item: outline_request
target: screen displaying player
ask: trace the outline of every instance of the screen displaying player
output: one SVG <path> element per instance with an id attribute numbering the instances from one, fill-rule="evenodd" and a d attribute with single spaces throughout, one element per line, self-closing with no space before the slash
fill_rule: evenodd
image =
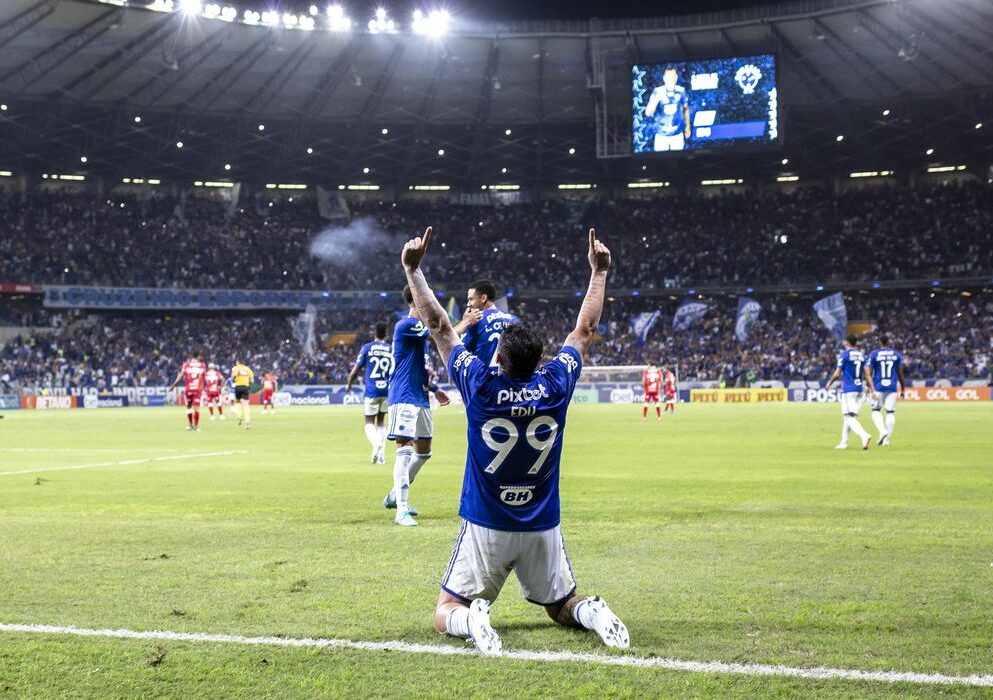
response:
<path id="1" fill-rule="evenodd" d="M 775 58 L 772 54 L 663 64 L 642 64 L 632 66 L 632 152 L 647 153 L 705 149 L 775 146 L 779 141 L 779 124 Z"/>

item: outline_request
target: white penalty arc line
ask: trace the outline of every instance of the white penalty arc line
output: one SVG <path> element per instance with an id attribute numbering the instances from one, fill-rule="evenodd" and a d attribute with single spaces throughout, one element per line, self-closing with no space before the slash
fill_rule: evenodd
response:
<path id="1" fill-rule="evenodd" d="M 84 469 L 101 467 L 131 465 L 167 461 L 212 457 L 227 456 L 239 454 L 246 454 L 248 450 L 238 450 L 236 451 L 222 451 L 164 456 L 112 462 L 101 462 L 76 465 L 52 467 L 0 472 L 0 476 L 7 476 Z"/>
<path id="2" fill-rule="evenodd" d="M 726 674 L 773 677 L 788 677 L 812 680 L 844 680 L 925 685 L 961 685 L 979 687 L 993 687 L 993 675 L 973 675 L 963 676 L 929 673 L 894 671 L 867 671 L 821 667 L 807 668 L 760 664 L 688 661 L 667 658 L 568 652 L 504 650 L 501 658 L 533 662 L 583 663 L 712 674 Z M 477 656 L 478 652 L 465 647 L 431 645 L 396 641 L 375 642 L 328 638 L 295 638 L 264 636 L 248 637 L 239 635 L 117 629 L 90 629 L 66 626 L 0 623 L 0 632 L 78 636 L 85 637 L 192 642 L 223 643 L 251 646 L 340 649 L 454 656 Z"/>

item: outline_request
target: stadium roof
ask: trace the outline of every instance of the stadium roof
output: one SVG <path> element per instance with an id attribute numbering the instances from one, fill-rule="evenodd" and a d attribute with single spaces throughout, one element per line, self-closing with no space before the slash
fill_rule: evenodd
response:
<path id="1" fill-rule="evenodd" d="M 319 23 L 314 31 L 247 24 L 145 9 L 159 0 L 5 0 L 0 6 L 0 134 L 0 168 L 20 172 L 82 172 L 110 176 L 297 182 L 441 183 L 469 187 L 504 181 L 524 184 L 623 181 L 638 177 L 736 176 L 782 172 L 781 158 L 789 157 L 789 170 L 820 174 L 875 169 L 922 169 L 927 163 L 989 163 L 993 122 L 993 8 L 983 0 L 813 0 L 709 14 L 637 19 L 487 22 L 455 17 L 444 37 L 356 30 L 332 32 Z M 743 155 L 701 154 L 649 159 L 622 158 L 629 142 L 630 63 L 769 53 L 778 54 L 784 140 L 783 152 Z"/>

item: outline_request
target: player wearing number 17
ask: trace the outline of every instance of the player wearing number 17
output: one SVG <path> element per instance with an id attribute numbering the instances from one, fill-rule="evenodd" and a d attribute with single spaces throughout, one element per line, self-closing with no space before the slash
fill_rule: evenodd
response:
<path id="1" fill-rule="evenodd" d="M 584 355 L 595 334 L 602 311 L 610 253 L 590 229 L 588 255 L 593 274 L 575 328 L 552 361 L 538 369 L 543 350 L 541 337 L 522 323 L 504 327 L 497 351 L 498 372 L 491 372 L 487 362 L 465 349 L 419 267 L 433 233 L 429 227 L 422 238 L 411 239 L 404 247 L 402 261 L 417 310 L 431 332 L 451 379 L 463 397 L 467 416 L 468 447 L 459 514 L 464 520 L 442 582 L 434 619 L 436 631 L 473 640 L 482 654 L 500 654 L 503 644 L 489 622 L 489 608 L 511 571 L 515 571 L 525 599 L 544 607 L 553 620 L 561 625 L 595 630 L 608 646 L 627 647 L 630 642 L 626 627 L 600 598 L 576 595 L 576 584 L 560 530 L 559 469 L 567 410 L 581 371 Z"/>

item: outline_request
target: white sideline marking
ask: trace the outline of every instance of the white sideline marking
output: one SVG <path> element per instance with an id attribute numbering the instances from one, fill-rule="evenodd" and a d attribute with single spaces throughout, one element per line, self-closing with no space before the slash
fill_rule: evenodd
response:
<path id="1" fill-rule="evenodd" d="M 0 472 L 0 476 L 19 475 L 57 471 L 76 470 L 99 467 L 129 465 L 166 461 L 241 454 L 245 454 L 248 450 L 239 450 L 237 451 L 224 451 L 176 455 L 137 459 L 114 462 L 102 462 L 77 465 L 30 469 Z"/>
<path id="2" fill-rule="evenodd" d="M 567 652 L 543 652 L 504 650 L 502 657 L 526 661 L 587 663 L 703 673 L 757 676 L 779 676 L 818 680 L 836 679 L 893 683 L 899 682 L 923 685 L 961 685 L 993 688 L 993 675 L 976 675 L 962 676 L 894 671 L 867 671 L 821 667 L 807 668 L 760 664 L 688 661 L 664 658 Z M 70 635 L 85 637 L 224 643 L 247 645 L 314 648 L 352 649 L 368 651 L 387 651 L 448 656 L 476 656 L 477 652 L 466 647 L 420 644 L 397 641 L 375 642 L 320 638 L 250 637 L 237 635 L 156 631 L 138 631 L 123 629 L 92 629 L 50 625 L 0 623 L 0 632 Z"/>
<path id="3" fill-rule="evenodd" d="M 63 453 L 91 452 L 102 453 L 131 453 L 147 451 L 162 452 L 180 452 L 181 450 L 177 448 L 147 448 L 149 449 L 133 448 L 126 449 L 116 448 L 41 448 L 19 447 L 0 447 L 0 452 L 20 452 Z"/>

